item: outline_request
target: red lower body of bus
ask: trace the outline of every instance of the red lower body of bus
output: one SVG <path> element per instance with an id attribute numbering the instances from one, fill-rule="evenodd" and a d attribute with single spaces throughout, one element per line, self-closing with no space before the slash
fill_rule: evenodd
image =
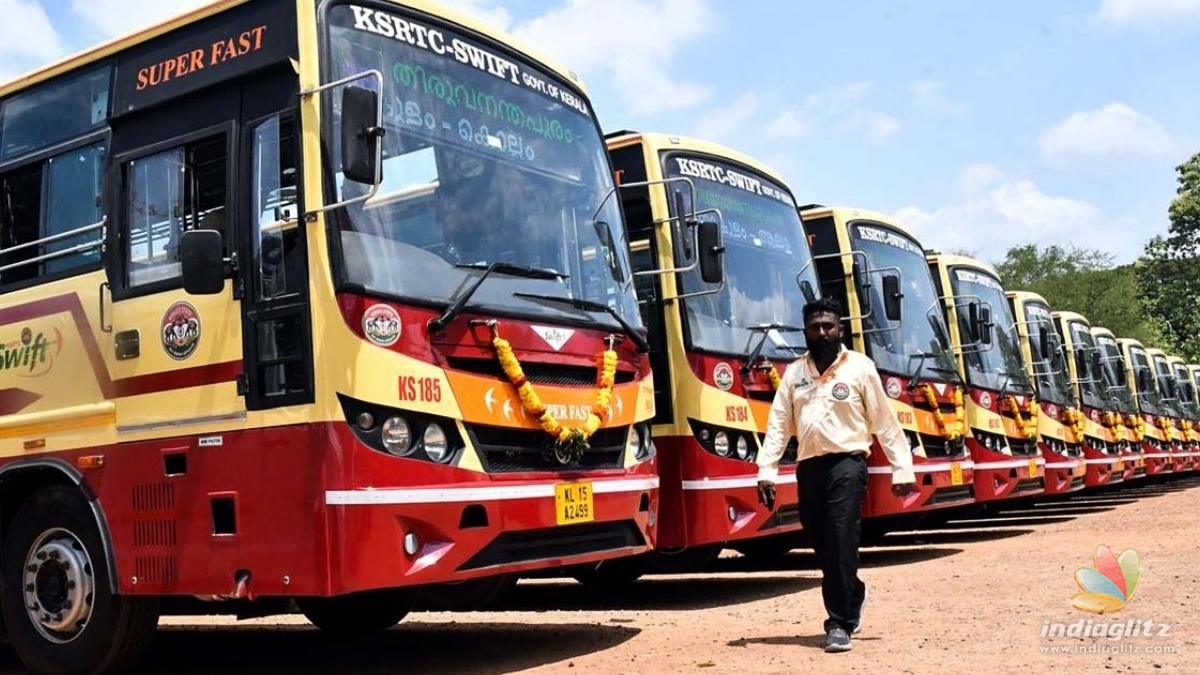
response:
<path id="1" fill-rule="evenodd" d="M 967 443 L 974 465 L 974 482 L 975 498 L 977 502 L 991 501 L 1028 496 L 1035 496 L 1044 492 L 1044 481 L 1040 473 L 1046 462 L 1041 456 L 1014 456 L 985 448 L 976 438 L 968 438 Z"/>
<path id="2" fill-rule="evenodd" d="M 1145 453 L 1142 447 L 1129 444 L 1121 451 L 1121 455 L 1123 462 L 1123 477 L 1125 481 L 1141 478 L 1145 478 L 1147 472 L 1146 467 L 1146 460 Z"/>
<path id="3" fill-rule="evenodd" d="M 933 458 L 913 457 L 913 466 L 918 490 L 904 497 L 897 497 L 892 492 L 892 467 L 876 441 L 868 458 L 868 485 L 863 510 L 863 518 L 891 516 L 970 504 L 974 502 L 973 483 L 974 475 L 973 464 L 969 457 Z"/>
<path id="4" fill-rule="evenodd" d="M 1190 470 L 1192 463 L 1192 456 L 1190 450 L 1186 445 L 1176 444 L 1172 444 L 1167 452 L 1163 453 L 1167 458 L 1162 468 L 1162 473 L 1181 473 Z M 1154 448 L 1148 443 L 1144 443 L 1143 446 L 1146 450 L 1147 454 L 1164 452 Z"/>
<path id="5" fill-rule="evenodd" d="M 1189 441 L 1178 446 L 1178 451 L 1179 459 L 1177 471 L 1182 472 L 1200 469 L 1200 442 L 1194 441 Z"/>
<path id="6" fill-rule="evenodd" d="M 1085 483 L 1087 487 L 1096 487 L 1120 483 L 1124 481 L 1124 463 L 1121 454 L 1110 454 L 1101 449 L 1105 447 L 1105 442 L 1088 438 L 1083 447 L 1083 456 L 1086 467 Z"/>
<path id="7" fill-rule="evenodd" d="M 670 437 L 656 436 L 654 440 L 659 462 L 660 497 L 656 540 L 658 548 L 668 550 L 743 541 L 801 530 L 795 464 L 780 463 L 776 485 L 776 501 L 774 511 L 769 513 L 759 502 L 757 486 L 757 465 L 752 461 L 717 456 L 708 452 L 692 437 Z"/>
<path id="8" fill-rule="evenodd" d="M 1039 443 L 1040 450 L 1045 460 L 1044 470 L 1044 489 L 1047 494 L 1064 494 L 1078 491 L 1085 488 L 1086 467 L 1081 450 L 1079 455 L 1074 455 L 1059 453 L 1051 450 L 1047 444 Z"/>
<path id="9" fill-rule="evenodd" d="M 1156 449 L 1148 444 L 1140 444 L 1141 453 L 1139 458 L 1143 460 L 1143 475 L 1148 476 L 1161 474 L 1175 471 L 1177 458 L 1181 458 L 1182 450 L 1177 446 L 1172 447 L 1167 451 Z"/>
<path id="10" fill-rule="evenodd" d="M 54 455 L 74 465 L 80 455 L 104 455 L 101 468 L 83 470 L 83 479 L 99 500 L 111 537 L 120 592 L 134 594 L 223 596 L 233 594 L 237 578 L 245 579 L 241 588 L 259 596 L 328 596 L 367 590 L 434 583 L 598 561 L 646 552 L 655 546 L 654 515 L 658 508 L 658 478 L 655 460 L 626 469 L 487 474 L 421 460 L 397 458 L 363 446 L 344 423 L 311 424 L 174 438 Z M 563 485 L 591 482 L 589 510 L 572 509 L 581 522 L 559 525 Z"/>

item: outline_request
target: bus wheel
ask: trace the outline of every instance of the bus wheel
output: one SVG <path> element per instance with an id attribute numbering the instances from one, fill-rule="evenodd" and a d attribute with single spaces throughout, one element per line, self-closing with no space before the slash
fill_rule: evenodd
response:
<path id="1" fill-rule="evenodd" d="M 56 485 L 36 492 L 17 512 L 7 534 L 0 559 L 0 603 L 12 647 L 30 671 L 43 675 L 109 674 L 134 667 L 151 643 L 158 623 L 159 607 L 157 598 L 113 595 L 109 582 L 108 565 L 97 524 L 88 503 L 76 489 Z"/>
<path id="2" fill-rule="evenodd" d="M 502 574 L 453 582 L 435 584 L 423 587 L 418 606 L 418 611 L 475 611 L 487 608 L 507 595 L 516 585 L 519 578 L 517 574 Z"/>
<path id="3" fill-rule="evenodd" d="M 383 632 L 393 627 L 412 611 L 419 595 L 419 589 L 414 587 L 373 590 L 332 597 L 304 597 L 295 599 L 300 612 L 315 626 L 324 632 L 341 637 L 359 636 Z"/>

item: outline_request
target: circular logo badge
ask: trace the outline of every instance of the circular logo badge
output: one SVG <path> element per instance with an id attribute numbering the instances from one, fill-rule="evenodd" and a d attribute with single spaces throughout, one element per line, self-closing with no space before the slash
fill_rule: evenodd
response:
<path id="1" fill-rule="evenodd" d="M 1050 418 L 1057 419 L 1060 411 L 1056 405 L 1049 405 L 1046 412 Z"/>
<path id="2" fill-rule="evenodd" d="M 734 374 L 731 366 L 727 363 L 721 362 L 714 367 L 713 374 L 714 383 L 722 390 L 727 391 L 732 388 L 734 380 Z"/>
<path id="3" fill-rule="evenodd" d="M 838 400 L 846 400 L 850 394 L 850 389 L 848 385 L 842 382 L 837 382 L 833 387 L 831 391 L 833 397 Z"/>
<path id="4" fill-rule="evenodd" d="M 1093 409 L 1090 414 L 1092 421 L 1097 422 L 1099 421 L 1100 417 L 1098 410 Z"/>
<path id="5" fill-rule="evenodd" d="M 980 397 L 980 403 L 982 407 L 990 409 L 992 404 L 992 398 L 989 393 L 983 392 Z"/>
<path id="6" fill-rule="evenodd" d="M 888 396 L 895 399 L 899 397 L 901 392 L 901 383 L 895 378 L 888 378 L 885 389 Z"/>
<path id="7" fill-rule="evenodd" d="M 362 318 L 362 326 L 365 336 L 373 343 L 383 346 L 390 346 L 398 340 L 401 334 L 401 324 L 398 312 L 389 305 L 381 304 L 375 304 L 365 311 Z"/>
<path id="8" fill-rule="evenodd" d="M 162 322 L 162 342 L 164 349 L 171 358 L 178 360 L 188 359 L 197 349 L 201 333 L 201 322 L 198 312 L 195 307 L 185 301 L 179 301 L 171 305 L 165 313 Z"/>

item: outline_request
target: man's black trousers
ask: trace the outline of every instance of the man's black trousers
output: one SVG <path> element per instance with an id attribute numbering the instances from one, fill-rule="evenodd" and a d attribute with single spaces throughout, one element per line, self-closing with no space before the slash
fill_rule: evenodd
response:
<path id="1" fill-rule="evenodd" d="M 823 575 L 822 588 L 824 603 L 828 617 L 825 622 L 825 631 L 839 626 L 850 633 L 858 619 L 866 588 L 858 576 L 862 505 L 866 491 L 868 475 L 866 456 L 861 453 L 833 453 L 806 459 L 797 465 L 800 517 L 808 539 L 815 552 Z"/>

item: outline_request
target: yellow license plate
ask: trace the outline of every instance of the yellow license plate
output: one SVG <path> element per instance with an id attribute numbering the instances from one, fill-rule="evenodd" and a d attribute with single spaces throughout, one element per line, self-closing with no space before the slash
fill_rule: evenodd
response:
<path id="1" fill-rule="evenodd" d="M 1124 471 L 1124 461 L 1119 459 L 1114 462 L 1113 467 L 1113 471 Z"/>
<path id="2" fill-rule="evenodd" d="M 1086 466 L 1081 464 L 1074 467 L 1073 470 L 1073 476 L 1082 476 L 1086 475 Z"/>
<path id="3" fill-rule="evenodd" d="M 1038 465 L 1036 460 L 1032 459 L 1028 460 L 1029 477 L 1032 478 L 1038 477 Z"/>
<path id="4" fill-rule="evenodd" d="M 557 524 L 561 525 L 593 521 L 595 517 L 592 483 L 587 482 L 567 483 L 555 485 L 555 497 L 556 519 Z"/>
<path id="5" fill-rule="evenodd" d="M 958 486 L 963 484 L 963 475 L 961 463 L 957 462 L 952 462 L 950 466 L 950 474 L 952 486 Z"/>

